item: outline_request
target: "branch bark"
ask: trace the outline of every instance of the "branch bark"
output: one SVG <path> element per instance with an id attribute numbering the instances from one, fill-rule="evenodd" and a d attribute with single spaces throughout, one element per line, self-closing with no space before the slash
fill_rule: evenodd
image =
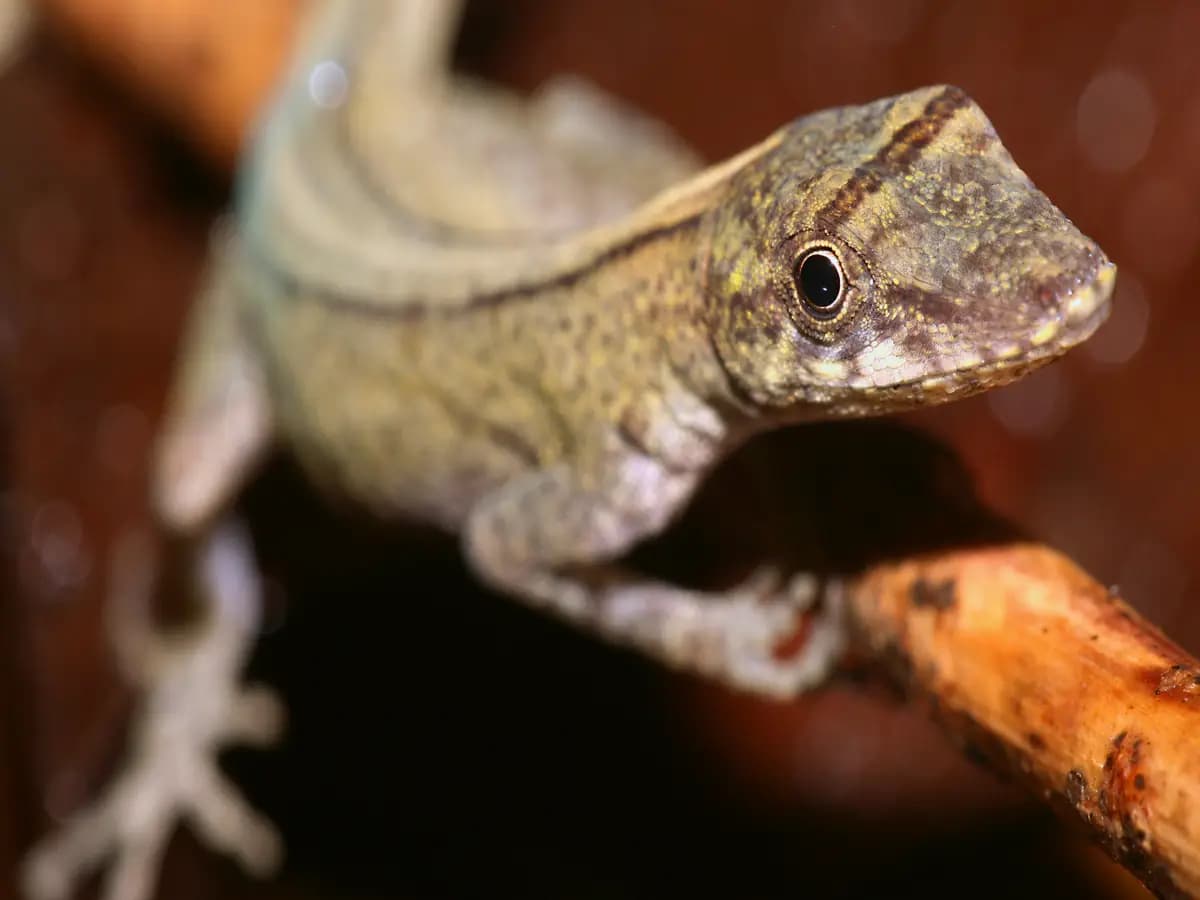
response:
<path id="1" fill-rule="evenodd" d="M 855 581 L 849 596 L 859 642 L 872 658 L 883 661 L 911 696 L 923 698 L 954 739 L 996 768 L 1022 777 L 1045 799 L 1072 811 L 1110 853 L 1162 897 L 1200 896 L 1200 664 L 1062 555 L 1040 544 L 1020 543 L 940 552 L 878 564 Z"/>

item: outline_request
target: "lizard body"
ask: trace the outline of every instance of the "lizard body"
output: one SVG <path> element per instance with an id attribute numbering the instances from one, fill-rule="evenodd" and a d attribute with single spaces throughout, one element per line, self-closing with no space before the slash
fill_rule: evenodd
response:
<path id="1" fill-rule="evenodd" d="M 445 74 L 444 61 L 454 22 L 452 3 L 364 4 L 333 0 L 322 4 L 294 71 L 249 154 L 234 228 L 216 240 L 210 277 L 194 314 L 160 448 L 153 497 L 164 530 L 194 539 L 199 559 L 225 554 L 247 582 L 244 557 L 227 549 L 221 524 L 240 487 L 272 444 L 287 446 L 325 490 L 386 518 L 419 518 L 461 535 L 465 555 L 479 577 L 515 597 L 670 663 L 768 694 L 791 695 L 823 678 L 841 645 L 836 621 L 821 623 L 798 659 L 776 659 L 777 642 L 795 631 L 805 598 L 762 584 L 715 596 L 649 580 L 616 562 L 633 545 L 665 527 L 722 455 L 755 432 L 795 422 L 886 413 L 959 397 L 1008 382 L 1086 338 L 1106 316 L 1116 270 L 1017 168 L 980 108 L 957 88 L 941 86 L 800 118 L 728 162 L 701 171 L 689 151 L 656 124 L 578 84 L 561 85 L 527 101 Z M 97 856 L 50 847 L 34 864 L 33 894 L 42 899 L 48 858 L 72 872 Z M 251 866 L 266 867 L 275 850 L 247 809 L 241 829 Z M 194 742 L 211 751 L 234 735 L 215 718 Z M 204 804 L 175 785 L 164 804 Z M 236 653 L 221 677 L 236 678 Z"/>
<path id="2" fill-rule="evenodd" d="M 563 465 L 598 489 L 622 453 L 642 456 L 662 470 L 663 497 L 644 482 L 645 501 L 667 517 L 709 466 L 745 434 L 786 421 L 889 412 L 1004 383 L 1084 337 L 1100 321 L 1112 273 L 1103 257 L 1016 168 L 980 109 L 959 90 L 941 87 L 800 119 L 745 153 L 637 206 L 656 180 L 629 184 L 622 168 L 601 193 L 593 171 L 572 171 L 579 160 L 555 145 L 513 98 L 482 98 L 479 87 L 434 79 L 406 111 L 414 121 L 382 127 L 387 118 L 372 106 L 403 92 L 386 90 L 392 34 L 369 14 L 331 3 L 338 25 L 303 67 L 343 57 L 350 88 L 344 102 L 327 109 L 310 100 L 304 79 L 294 85 L 251 160 L 229 280 L 251 364 L 261 366 L 272 425 L 326 486 L 386 515 L 417 516 L 460 531 L 481 499 L 527 472 Z M 191 479 L 210 418 L 195 416 L 185 375 L 178 429 L 166 431 L 162 507 L 183 526 L 208 518 L 238 483 L 231 477 L 202 497 L 197 509 L 171 512 Z M 793 268 L 807 245 L 831 246 L 855 295 L 830 322 L 811 315 L 797 296 Z M 474 147 L 490 141 L 540 169 L 559 167 L 558 196 L 531 210 Z M 688 166 L 672 148 L 651 146 L 672 178 Z M 354 386 L 348 402 L 330 403 L 330 385 Z M 443 135 L 468 122 L 471 141 Z M 395 173 L 432 171 L 431 180 L 398 178 Z M 680 424 L 670 412 L 679 406 L 695 421 Z M 197 358 L 215 352 L 201 337 Z"/>

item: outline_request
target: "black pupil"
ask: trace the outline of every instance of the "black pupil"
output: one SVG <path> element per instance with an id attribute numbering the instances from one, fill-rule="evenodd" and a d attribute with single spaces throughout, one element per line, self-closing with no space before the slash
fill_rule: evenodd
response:
<path id="1" fill-rule="evenodd" d="M 842 279 L 836 263 L 825 253 L 812 253 L 803 259 L 800 265 L 798 275 L 801 289 L 806 300 L 818 309 L 827 310 L 836 304 L 840 296 L 842 288 Z"/>

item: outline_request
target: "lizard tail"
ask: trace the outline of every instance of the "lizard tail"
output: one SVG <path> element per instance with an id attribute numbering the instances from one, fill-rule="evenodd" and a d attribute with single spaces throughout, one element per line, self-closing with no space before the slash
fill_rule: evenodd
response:
<path id="1" fill-rule="evenodd" d="M 405 97 L 424 97 L 445 82 L 461 15 L 462 0 L 377 0 L 365 14 L 361 0 L 322 0 L 314 5 L 301 33 L 296 55 L 299 66 L 307 70 L 320 61 L 331 58 L 345 63 L 353 60 L 361 77 L 387 85 L 388 92 Z"/>

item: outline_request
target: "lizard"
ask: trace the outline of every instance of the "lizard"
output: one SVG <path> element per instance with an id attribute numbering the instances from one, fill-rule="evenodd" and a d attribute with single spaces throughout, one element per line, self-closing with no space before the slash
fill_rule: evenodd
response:
<path id="1" fill-rule="evenodd" d="M 214 844 L 260 875 L 276 867 L 282 848 L 273 828 L 216 769 L 216 751 L 230 742 L 270 743 L 279 732 L 283 709 L 270 691 L 237 683 L 258 624 L 260 599 L 248 538 L 235 524 L 233 502 L 273 447 L 289 450 L 318 488 L 381 519 L 419 520 L 458 536 L 466 563 L 484 584 L 605 638 L 745 690 L 785 699 L 822 682 L 845 643 L 836 601 L 815 608 L 811 579 L 758 574 L 732 590 L 712 594 L 650 579 L 620 561 L 631 548 L 668 527 L 718 461 L 755 433 L 814 421 L 887 414 L 975 394 L 1008 383 L 1084 341 L 1107 317 L 1116 268 L 1019 169 L 981 108 L 961 89 L 943 85 L 803 116 L 733 158 L 706 168 L 666 127 L 577 80 L 556 81 L 527 98 L 450 73 L 448 62 L 458 10 L 451 0 L 373 3 L 317 2 L 284 84 L 246 152 L 232 223 L 215 231 L 208 274 L 189 323 L 152 473 L 152 507 L 160 531 L 186 545 L 205 612 L 184 644 L 167 644 L 136 611 L 155 576 L 144 555 L 134 554 L 111 589 L 124 672 L 144 693 L 131 759 L 106 792 L 33 849 L 23 872 L 30 900 L 67 897 L 81 873 L 113 854 L 104 894 L 111 900 L 144 900 L 175 822 L 185 816 Z M 774 650 L 808 620 L 804 649 L 783 659 Z"/>

